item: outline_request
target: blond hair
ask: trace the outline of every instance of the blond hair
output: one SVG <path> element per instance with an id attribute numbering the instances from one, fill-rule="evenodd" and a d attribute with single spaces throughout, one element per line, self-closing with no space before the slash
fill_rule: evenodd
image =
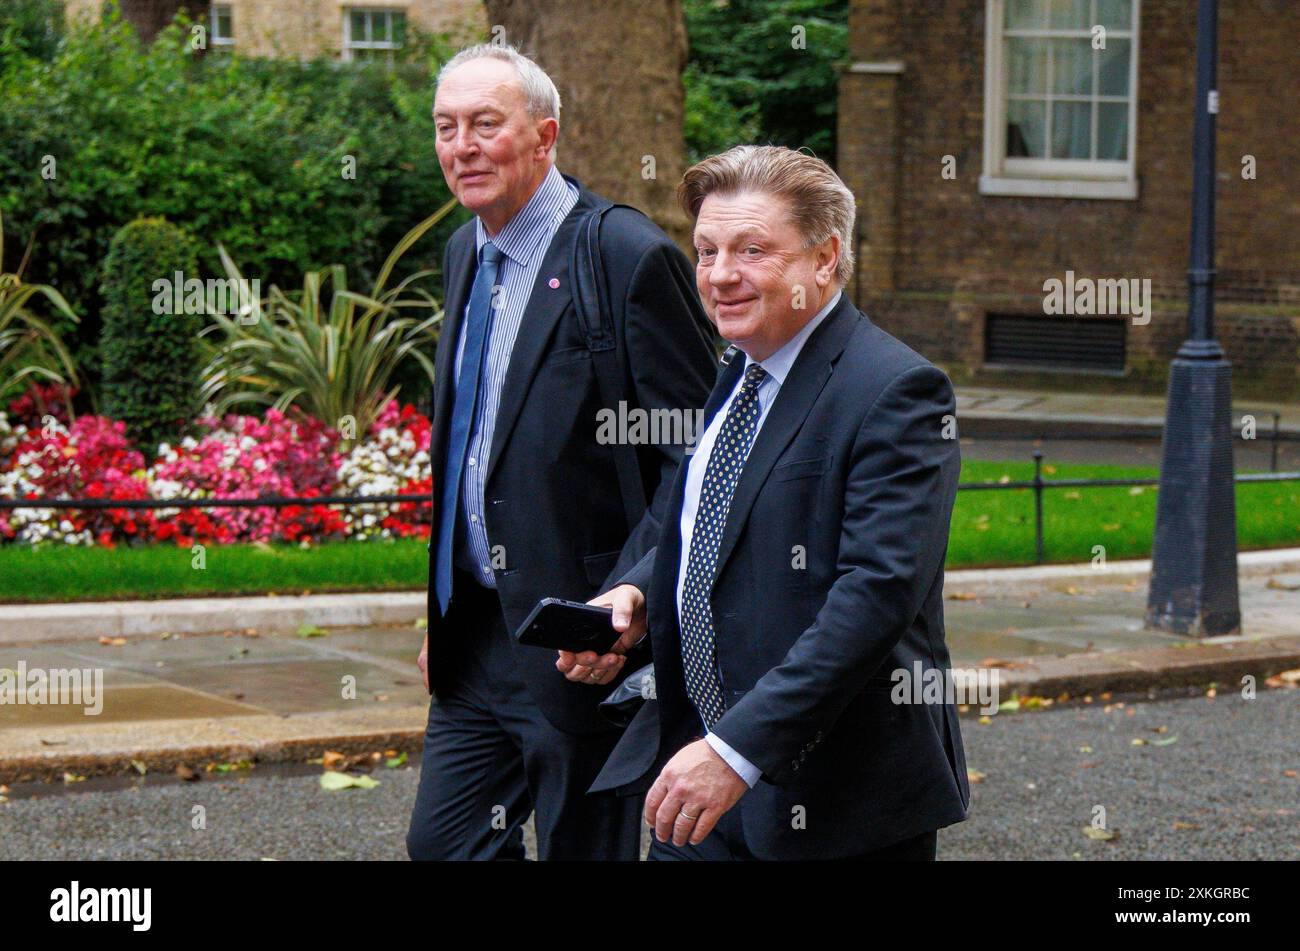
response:
<path id="1" fill-rule="evenodd" d="M 741 145 L 705 159 L 687 170 L 677 190 L 678 201 L 694 221 L 705 198 L 710 194 L 766 193 L 783 199 L 807 247 L 813 247 L 836 235 L 840 238 L 839 258 L 834 278 L 840 285 L 849 284 L 853 274 L 852 240 L 856 208 L 853 194 L 826 162 L 811 155 L 784 147 Z"/>

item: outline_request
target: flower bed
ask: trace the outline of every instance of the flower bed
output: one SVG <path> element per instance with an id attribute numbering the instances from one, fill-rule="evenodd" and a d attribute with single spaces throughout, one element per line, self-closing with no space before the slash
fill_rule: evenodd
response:
<path id="1" fill-rule="evenodd" d="M 390 401 L 366 435 L 346 453 L 341 450 L 339 432 L 315 420 L 270 409 L 263 418 L 238 415 L 201 418 L 176 446 L 163 445 L 150 465 L 126 437 L 123 423 L 98 416 L 82 416 L 70 424 L 63 404 L 27 394 L 0 412 L 0 498 L 187 499 L 401 494 L 426 499 L 432 492 L 428 457 L 429 421 L 412 407 Z M 162 542 L 188 547 L 195 543 L 284 542 L 307 544 L 328 539 L 429 537 L 428 507 L 414 502 L 356 507 L 304 505 L 233 508 L 88 509 L 28 508 L 0 511 L 0 542 L 102 545 Z"/>

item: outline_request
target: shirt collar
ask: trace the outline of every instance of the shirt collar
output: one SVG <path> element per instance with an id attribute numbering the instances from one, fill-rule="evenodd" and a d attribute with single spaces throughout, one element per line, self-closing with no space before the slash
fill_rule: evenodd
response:
<path id="1" fill-rule="evenodd" d="M 782 385 L 807 340 L 817 327 L 838 304 L 843 293 L 841 289 L 792 339 L 765 360 L 755 361 L 747 356 L 745 369 L 758 361 L 770 377 L 774 378 L 778 386 Z"/>
<path id="2" fill-rule="evenodd" d="M 491 240 L 504 255 L 521 266 L 526 266 L 531 256 L 537 249 L 542 239 L 548 237 L 548 226 L 563 218 L 568 210 L 563 200 L 569 195 L 569 185 L 553 164 L 544 178 L 528 201 Z M 477 250 L 481 253 L 482 246 L 489 240 L 481 218 L 476 217 Z"/>

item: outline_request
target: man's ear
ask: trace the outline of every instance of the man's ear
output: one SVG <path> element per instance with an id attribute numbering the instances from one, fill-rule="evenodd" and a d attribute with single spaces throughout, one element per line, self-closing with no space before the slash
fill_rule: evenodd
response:
<path id="1" fill-rule="evenodd" d="M 840 237 L 836 234 L 832 234 L 828 239 L 818 246 L 817 253 L 816 279 L 819 286 L 825 287 L 832 282 L 838 267 L 840 254 Z"/>
<path id="2" fill-rule="evenodd" d="M 537 128 L 540 141 L 538 147 L 542 157 L 548 156 L 555 145 L 558 138 L 558 121 L 551 116 L 538 121 Z"/>

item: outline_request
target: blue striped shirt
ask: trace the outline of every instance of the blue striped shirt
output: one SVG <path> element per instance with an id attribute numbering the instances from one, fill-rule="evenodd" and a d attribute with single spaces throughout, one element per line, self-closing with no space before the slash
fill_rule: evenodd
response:
<path id="1" fill-rule="evenodd" d="M 483 368 L 478 407 L 462 477 L 454 562 L 462 569 L 475 575 L 484 587 L 497 587 L 484 521 L 484 483 L 500 399 L 509 361 L 538 271 L 557 229 L 578 200 L 579 191 L 552 166 L 532 197 L 491 240 L 502 253 Z M 481 249 L 489 238 L 481 218 L 476 218 L 478 261 L 482 261 Z M 461 333 L 455 365 L 455 378 L 459 381 L 466 337 Z M 468 311 L 468 303 L 462 317 L 462 328 Z"/>

